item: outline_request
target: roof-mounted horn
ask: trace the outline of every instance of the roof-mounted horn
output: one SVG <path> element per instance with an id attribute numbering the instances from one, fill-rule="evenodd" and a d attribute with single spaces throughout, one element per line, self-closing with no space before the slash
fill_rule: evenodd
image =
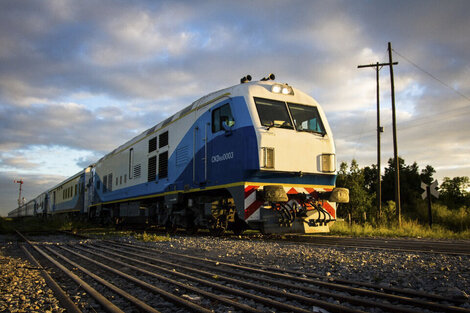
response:
<path id="1" fill-rule="evenodd" d="M 251 81 L 252 79 L 251 75 L 247 75 L 247 76 L 241 78 L 240 81 L 241 84 L 246 83 Z"/>
<path id="2" fill-rule="evenodd" d="M 269 75 L 261 79 L 261 81 L 275 80 L 275 75 L 272 73 L 269 74 Z"/>

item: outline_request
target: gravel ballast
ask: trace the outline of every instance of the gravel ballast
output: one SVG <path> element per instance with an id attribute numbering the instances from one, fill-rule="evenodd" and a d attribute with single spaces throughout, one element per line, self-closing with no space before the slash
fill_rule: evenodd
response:
<path id="1" fill-rule="evenodd" d="M 66 310 L 61 308 L 58 301 L 51 290 L 47 285 L 38 268 L 32 265 L 29 261 L 25 260 L 25 256 L 21 254 L 18 246 L 13 242 L 1 241 L 0 256 L 0 312 L 63 312 Z"/>
<path id="2" fill-rule="evenodd" d="M 401 288 L 407 288 L 445 295 L 450 297 L 467 298 L 470 293 L 470 257 L 429 253 L 417 253 L 356 248 L 314 246 L 310 244 L 253 240 L 237 240 L 222 238 L 198 237 L 174 237 L 170 241 L 154 244 L 160 249 L 229 262 L 246 262 L 313 273 L 328 277 L 334 277 Z"/>
<path id="3" fill-rule="evenodd" d="M 450 298 L 467 298 L 470 293 L 470 257 L 466 256 L 365 249 L 357 248 L 315 246 L 311 244 L 267 241 L 247 239 L 218 238 L 197 236 L 185 237 L 174 236 L 163 242 L 145 242 L 137 241 L 132 237 L 117 237 L 116 239 L 124 242 L 153 247 L 161 250 L 216 260 L 237 263 L 247 262 L 265 266 L 271 266 L 321 275 L 327 277 L 332 277 L 402 288 L 406 288 L 444 295 Z M 31 311 L 44 312 L 48 311 L 62 312 L 57 301 L 45 283 L 38 270 L 34 268 L 27 262 L 16 244 L 0 236 L 2 247 L 0 251 L 0 261 L 1 281 L 0 312 L 20 312 Z M 63 236 L 56 239 L 40 238 L 44 241 L 66 242 L 71 239 Z M 462 306 L 470 308 L 469 301 Z"/>

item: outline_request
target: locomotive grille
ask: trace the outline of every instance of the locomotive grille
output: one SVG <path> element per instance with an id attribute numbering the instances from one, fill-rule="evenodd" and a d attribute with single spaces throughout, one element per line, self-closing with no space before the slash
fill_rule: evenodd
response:
<path id="1" fill-rule="evenodd" d="M 157 161 L 156 156 L 154 156 L 148 159 L 148 180 L 149 182 L 157 180 L 156 179 L 156 165 Z"/>
<path id="2" fill-rule="evenodd" d="M 159 148 L 161 148 L 167 145 L 168 145 L 168 131 L 165 132 L 159 135 Z"/>
<path id="3" fill-rule="evenodd" d="M 108 183 L 107 188 L 110 193 L 112 190 L 113 174 L 111 173 L 109 174 L 108 175 Z"/>
<path id="4" fill-rule="evenodd" d="M 133 172 L 134 178 L 139 178 L 141 174 L 141 164 L 138 164 L 133 167 Z"/>
<path id="5" fill-rule="evenodd" d="M 155 138 L 150 139 L 148 143 L 148 153 L 150 153 L 156 150 L 157 148 L 157 137 L 153 137 Z"/>
<path id="6" fill-rule="evenodd" d="M 158 163 L 159 168 L 158 169 L 158 175 L 159 179 L 162 178 L 164 178 L 168 176 L 168 151 L 165 152 L 161 153 L 160 152 Z"/>

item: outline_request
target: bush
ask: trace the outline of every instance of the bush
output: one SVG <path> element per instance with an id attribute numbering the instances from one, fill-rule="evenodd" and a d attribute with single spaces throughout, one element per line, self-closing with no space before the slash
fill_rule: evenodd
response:
<path id="1" fill-rule="evenodd" d="M 470 239 L 470 230 L 468 230 L 457 232 L 452 231 L 440 225 L 433 225 L 432 229 L 422 224 L 415 220 L 409 220 L 403 219 L 401 228 L 394 226 L 386 226 L 374 227 L 367 223 L 363 225 L 355 224 L 349 226 L 347 222 L 342 221 L 338 221 L 330 228 L 330 233 L 334 235 L 347 235 L 357 237 L 404 237 L 427 238 L 442 239 L 440 238 L 457 239 Z"/>
<path id="2" fill-rule="evenodd" d="M 438 203 L 432 203 L 432 213 L 433 227 L 437 226 L 437 225 L 447 229 L 455 232 L 459 232 L 466 231 L 470 229 L 470 207 L 463 206 L 455 210 L 451 210 L 445 205 Z M 423 225 L 427 225 L 429 222 L 429 216 L 427 203 L 423 201 L 418 203 L 416 210 L 410 217 L 419 220 Z"/>

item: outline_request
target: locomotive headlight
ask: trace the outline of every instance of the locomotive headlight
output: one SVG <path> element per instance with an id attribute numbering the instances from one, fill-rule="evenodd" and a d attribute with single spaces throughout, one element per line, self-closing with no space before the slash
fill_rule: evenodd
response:
<path id="1" fill-rule="evenodd" d="M 287 85 L 275 84 L 273 86 L 272 84 L 271 91 L 274 93 L 288 95 L 294 95 L 293 88 Z"/>
<path id="2" fill-rule="evenodd" d="M 280 93 L 282 89 L 282 86 L 278 85 L 273 85 L 271 89 L 272 92 L 275 93 Z"/>
<path id="3" fill-rule="evenodd" d="M 330 173 L 335 172 L 336 168 L 336 165 L 335 154 L 322 154 L 321 157 L 321 171 L 324 172 L 328 172 Z"/>
<path id="4" fill-rule="evenodd" d="M 270 147 L 262 147 L 262 167 L 265 168 L 274 168 L 274 148 Z"/>

